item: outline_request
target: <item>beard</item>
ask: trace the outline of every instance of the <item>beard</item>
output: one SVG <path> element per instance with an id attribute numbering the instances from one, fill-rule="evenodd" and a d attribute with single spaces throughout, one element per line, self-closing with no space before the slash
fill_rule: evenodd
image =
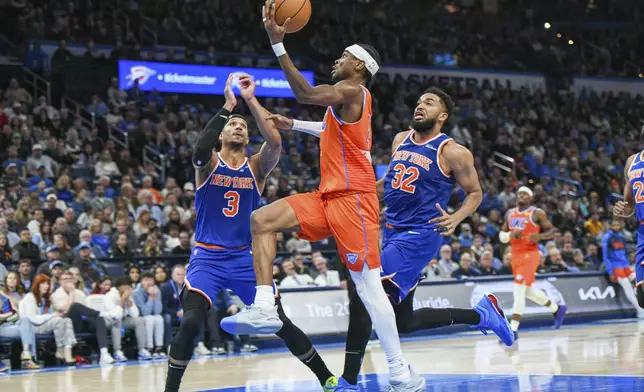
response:
<path id="1" fill-rule="evenodd" d="M 426 132 L 431 130 L 436 126 L 437 120 L 437 119 L 433 118 L 435 119 L 413 120 L 412 120 L 410 125 L 412 129 L 413 129 L 418 132 Z"/>

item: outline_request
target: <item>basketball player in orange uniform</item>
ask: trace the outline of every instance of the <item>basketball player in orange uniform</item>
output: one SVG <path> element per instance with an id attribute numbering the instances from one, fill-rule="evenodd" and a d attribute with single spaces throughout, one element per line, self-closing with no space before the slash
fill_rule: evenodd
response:
<path id="1" fill-rule="evenodd" d="M 221 321 L 222 327 L 229 332 L 240 334 L 273 333 L 282 327 L 276 310 L 272 284 L 272 263 L 276 255 L 276 231 L 293 230 L 300 232 L 300 237 L 312 241 L 318 241 L 334 235 L 342 262 L 349 268 L 358 293 L 374 324 L 389 363 L 391 389 L 395 391 L 425 391 L 425 379 L 413 372 L 402 353 L 393 309 L 386 295 L 380 280 L 379 225 L 379 205 L 370 153 L 372 142 L 371 126 L 372 110 L 371 94 L 366 87 L 379 69 L 379 54 L 369 45 L 358 44 L 348 47 L 334 64 L 331 76 L 335 84 L 311 86 L 299 72 L 286 52 L 282 43 L 288 22 L 281 26 L 274 22 L 275 9 L 274 0 L 267 0 L 263 10 L 264 23 L 274 51 L 296 97 L 299 102 L 328 107 L 322 123 L 297 123 L 298 129 L 310 127 L 309 131 L 320 133 L 320 155 L 321 181 L 317 192 L 295 195 L 277 201 L 254 212 L 251 218 L 254 264 L 258 285 L 254 304 L 245 311 Z"/>
<path id="2" fill-rule="evenodd" d="M 555 329 L 562 325 L 567 309 L 566 305 L 558 305 L 552 302 L 543 291 L 532 286 L 535 281 L 535 275 L 540 263 L 540 255 L 537 244 L 542 241 L 554 238 L 554 227 L 543 210 L 531 205 L 533 194 L 532 190 L 525 186 L 518 188 L 518 200 L 517 207 L 508 211 L 502 230 L 499 234 L 500 242 L 505 243 L 510 242 L 512 255 L 511 265 L 515 281 L 513 314 L 510 324 L 516 339 L 521 317 L 525 308 L 526 297 L 539 305 L 546 306 L 553 312 L 555 319 Z"/>

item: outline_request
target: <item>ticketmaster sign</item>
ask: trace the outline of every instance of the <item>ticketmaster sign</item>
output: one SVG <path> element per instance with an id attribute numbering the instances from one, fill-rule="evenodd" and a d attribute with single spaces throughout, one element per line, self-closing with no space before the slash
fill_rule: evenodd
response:
<path id="1" fill-rule="evenodd" d="M 604 276 L 599 274 L 578 274 L 538 279 L 535 285 L 546 292 L 549 298 L 554 302 L 568 305 L 570 315 L 579 315 L 606 312 L 608 316 L 634 310 L 624 296 L 622 291 L 609 284 Z M 346 333 L 349 314 L 347 292 L 343 290 L 306 291 L 290 292 L 282 290 L 284 308 L 287 315 L 307 334 L 316 335 Z M 511 313 L 513 302 L 513 283 L 512 279 L 491 281 L 481 280 L 455 283 L 429 283 L 420 285 L 417 289 L 414 304 L 415 308 L 427 307 L 440 308 L 470 308 L 477 303 L 487 291 L 496 294 L 507 314 Z M 548 318 L 552 317 L 548 309 L 537 305 L 527 300 L 524 319 Z"/>

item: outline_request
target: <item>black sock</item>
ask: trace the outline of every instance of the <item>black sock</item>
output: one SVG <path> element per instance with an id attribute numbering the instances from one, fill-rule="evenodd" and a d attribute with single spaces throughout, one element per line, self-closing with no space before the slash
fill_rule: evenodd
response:
<path id="1" fill-rule="evenodd" d="M 351 352 L 347 351 L 345 354 L 345 361 L 343 373 L 342 378 L 344 378 L 349 384 L 353 385 L 357 385 L 357 380 L 364 357 L 365 354 L 364 351 L 355 352 Z"/>
<path id="2" fill-rule="evenodd" d="M 184 373 L 187 367 L 186 365 L 180 365 L 173 363 L 169 361 L 168 364 L 168 369 L 166 381 L 165 392 L 178 392 L 181 382 Z"/>
<path id="3" fill-rule="evenodd" d="M 475 311 L 471 309 L 446 309 L 450 311 L 452 320 L 452 324 L 458 324 L 477 325 L 481 322 L 480 315 Z"/>
<path id="4" fill-rule="evenodd" d="M 357 380 L 364 357 L 366 347 L 371 336 L 372 326 L 371 319 L 363 303 L 357 294 L 355 288 L 351 282 L 349 289 L 349 324 L 347 334 L 345 354 L 345 363 L 342 377 L 350 384 L 357 385 Z"/>

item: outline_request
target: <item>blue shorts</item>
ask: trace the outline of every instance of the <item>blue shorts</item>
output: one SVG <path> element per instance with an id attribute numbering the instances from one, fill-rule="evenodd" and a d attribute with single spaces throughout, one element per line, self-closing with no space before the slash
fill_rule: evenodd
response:
<path id="1" fill-rule="evenodd" d="M 381 254 L 382 269 L 381 274 L 382 279 L 392 281 L 394 288 L 394 292 L 388 292 L 394 303 L 401 303 L 424 277 L 422 271 L 432 259 L 436 257 L 443 242 L 442 236 L 432 228 L 414 229 L 396 229 L 385 227 L 383 238 L 383 248 Z"/>
<path id="2" fill-rule="evenodd" d="M 644 225 L 639 225 L 637 233 L 637 249 L 635 259 L 635 263 L 636 283 L 638 286 L 641 285 L 644 280 Z"/>
<path id="3" fill-rule="evenodd" d="M 254 301 L 257 283 L 253 263 L 251 247 L 233 250 L 227 249 L 210 249 L 199 246 L 195 246 L 192 250 L 189 264 L 186 275 L 185 286 L 188 290 L 198 292 L 208 299 L 211 305 L 221 290 L 230 289 L 239 297 L 244 304 L 251 305 Z"/>

